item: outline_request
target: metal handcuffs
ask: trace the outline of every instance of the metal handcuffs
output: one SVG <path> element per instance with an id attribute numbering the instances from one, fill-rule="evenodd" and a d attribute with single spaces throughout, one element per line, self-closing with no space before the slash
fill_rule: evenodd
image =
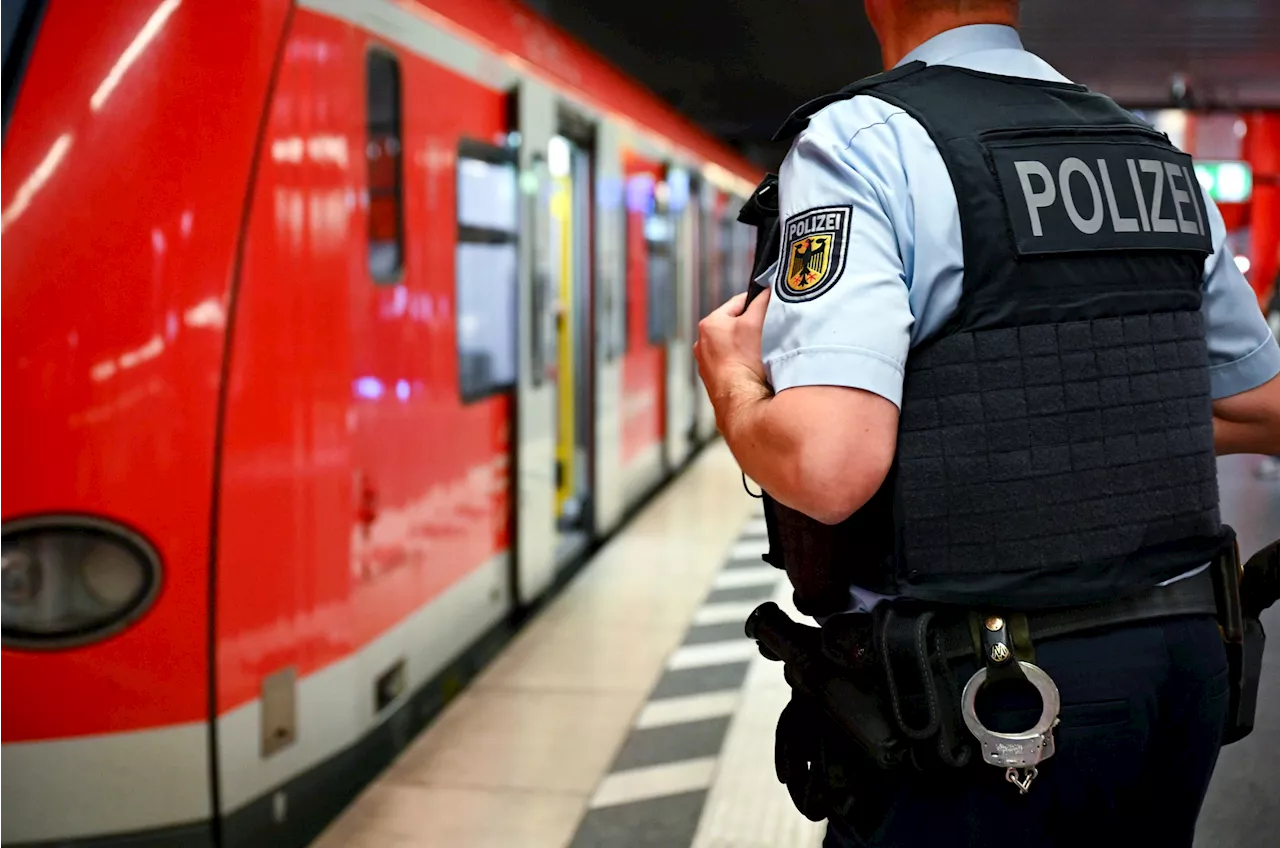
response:
<path id="1" fill-rule="evenodd" d="M 1036 665 L 1013 658 L 1007 623 L 1001 617 L 993 616 L 984 621 L 983 647 L 990 664 L 978 669 L 965 685 L 961 698 L 961 713 L 966 726 L 981 745 L 983 761 L 1006 770 L 1006 779 L 1025 795 L 1038 774 L 1037 766 L 1055 754 L 1054 729 L 1058 724 L 1061 702 L 1059 690 L 1050 676 Z M 1014 733 L 1005 733 L 993 731 L 984 726 L 976 714 L 976 696 L 988 680 L 989 668 L 1003 669 L 1009 661 L 1015 663 L 1022 676 L 1035 687 L 1042 701 L 1042 713 L 1036 724 L 1028 730 Z"/>

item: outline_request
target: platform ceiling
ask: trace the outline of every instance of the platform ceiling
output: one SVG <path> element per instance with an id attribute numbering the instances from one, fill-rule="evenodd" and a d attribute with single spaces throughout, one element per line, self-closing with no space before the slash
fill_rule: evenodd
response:
<path id="1" fill-rule="evenodd" d="M 691 118 L 769 168 L 785 153 L 767 140 L 793 106 L 879 69 L 879 50 L 857 0 L 525 0 L 636 77 Z M 1208 108 L 1280 107 L 1280 0 L 1023 0 L 1023 40 L 1067 76 L 1113 96 L 1132 108 L 1173 105 L 1172 79 L 1179 72 L 1187 77 L 1191 102 Z"/>

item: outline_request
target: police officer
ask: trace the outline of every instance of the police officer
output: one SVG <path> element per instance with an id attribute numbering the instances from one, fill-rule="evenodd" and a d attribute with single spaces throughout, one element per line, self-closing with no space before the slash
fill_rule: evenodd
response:
<path id="1" fill-rule="evenodd" d="M 1020 44 L 1017 0 L 865 0 L 888 71 L 798 111 L 779 134 L 794 140 L 780 171 L 780 253 L 761 298 L 736 297 L 702 322 L 695 353 L 723 435 L 742 468 L 778 502 L 827 526 L 844 523 L 892 485 L 895 556 L 862 569 L 841 609 L 802 608 L 829 626 L 831 614 L 864 614 L 901 595 L 927 603 L 1034 610 L 1095 604 L 1203 576 L 1219 530 L 1214 453 L 1280 453 L 1280 349 L 1226 246 L 1222 216 L 1199 190 L 1188 158 L 1106 99 L 1072 83 Z M 1212 613 L 1151 618 L 1038 641 L 1034 661 L 1053 678 L 1061 697 L 1056 753 L 1025 796 L 976 769 L 898 776 L 871 823 L 830 815 L 826 846 L 1129 844 L 1188 846 L 1220 747 L 1228 692 L 1223 643 Z M 984 704 L 991 724 L 1025 728 L 1038 714 L 1019 689 Z"/>

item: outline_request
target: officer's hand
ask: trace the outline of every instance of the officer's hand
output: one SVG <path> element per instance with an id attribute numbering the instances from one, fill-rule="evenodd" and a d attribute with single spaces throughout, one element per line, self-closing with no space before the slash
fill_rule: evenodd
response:
<path id="1" fill-rule="evenodd" d="M 746 293 L 735 296 L 700 322 L 698 337 L 694 347 L 700 374 L 714 404 L 736 385 L 745 381 L 761 386 L 767 383 L 761 355 L 761 337 L 770 291 L 766 289 L 743 311 Z"/>

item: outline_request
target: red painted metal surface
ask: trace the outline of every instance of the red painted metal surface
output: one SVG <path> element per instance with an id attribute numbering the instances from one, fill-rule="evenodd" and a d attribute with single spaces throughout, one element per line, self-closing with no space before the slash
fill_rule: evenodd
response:
<path id="1" fill-rule="evenodd" d="M 662 164 L 628 153 L 624 158 L 625 201 L 626 207 L 625 252 L 627 313 L 627 346 L 622 365 L 622 429 L 621 462 L 627 466 L 648 448 L 662 441 L 665 427 L 665 348 L 649 340 L 648 248 L 644 230 L 646 216 L 654 203 L 656 182 L 663 176 Z"/>
<path id="2" fill-rule="evenodd" d="M 552 82 L 613 114 L 617 119 L 638 124 L 745 179 L 757 182 L 763 175 L 759 168 L 685 119 L 649 91 L 626 76 L 600 56 L 572 39 L 567 33 L 514 0 L 401 0 L 403 6 L 420 9 L 438 22 L 452 24 L 455 31 L 501 55 L 515 57 Z"/>
<path id="3" fill-rule="evenodd" d="M 288 41 L 254 198 L 239 300 L 226 429 L 218 564 L 219 712 L 256 697 L 263 677 L 288 665 L 305 675 L 346 656 L 425 604 L 507 545 L 511 398 L 504 394 L 464 405 L 460 399 L 455 328 L 455 153 L 462 136 L 491 143 L 506 132 L 505 97 L 397 49 L 401 75 L 405 256 L 399 281 L 376 283 L 367 271 L 367 169 L 365 159 L 365 55 L 374 42 L 357 29 L 328 18 L 300 12 Z"/>
<path id="4" fill-rule="evenodd" d="M 1254 181 L 1253 195 L 1249 204 L 1253 252 L 1250 281 L 1262 302 L 1270 295 L 1280 269 L 1280 112 L 1268 111 L 1256 111 L 1246 115 L 1248 130 L 1245 137 L 1245 155 L 1252 168 Z"/>
<path id="5" fill-rule="evenodd" d="M 364 139 L 364 51 L 371 41 L 360 29 L 302 10 L 285 49 L 286 0 L 230 5 L 157 0 L 122 0 L 86 11 L 72 4 L 49 4 L 3 149 L 3 399 L 8 409 L 3 450 L 6 518 L 45 512 L 90 512 L 129 524 L 153 541 L 165 562 L 163 593 L 143 621 L 101 644 L 56 653 L 4 652 L 5 683 L 25 695 L 3 701 L 5 742 L 123 731 L 207 719 L 210 541 L 217 410 L 227 325 L 234 318 L 234 347 L 229 362 L 217 566 L 219 712 L 255 697 L 263 675 L 292 664 L 303 675 L 347 656 L 509 545 L 511 398 L 503 394 L 466 405 L 459 400 L 455 327 L 455 153 L 462 134 L 489 141 L 505 130 L 505 98 L 402 50 L 405 274 L 392 284 L 374 284 L 367 271 Z M 750 180 L 757 172 L 560 31 L 505 0 L 404 0 L 421 13 L 505 59 Z M 662 438 L 663 351 L 647 342 L 642 221 L 633 219 L 631 347 L 624 369 L 629 418 L 623 454 L 630 458 Z M 253 191 L 237 304 L 229 301 L 250 187 Z M 265 109 L 271 120 L 254 182 L 253 155 Z M 278 94 L 268 105 L 270 70 L 283 48 Z"/>
<path id="6" fill-rule="evenodd" d="M 165 565 L 161 596 L 141 622 L 100 644 L 52 653 L 4 651 L 3 739 L 8 742 L 114 731 L 203 719 L 207 713 L 207 591 L 215 419 L 225 308 L 255 140 L 287 3 L 221 4 L 122 0 L 105 4 L 49 3 L 3 147 L 3 473 L 5 518 L 45 512 L 89 512 L 134 526 L 155 544 Z"/>

